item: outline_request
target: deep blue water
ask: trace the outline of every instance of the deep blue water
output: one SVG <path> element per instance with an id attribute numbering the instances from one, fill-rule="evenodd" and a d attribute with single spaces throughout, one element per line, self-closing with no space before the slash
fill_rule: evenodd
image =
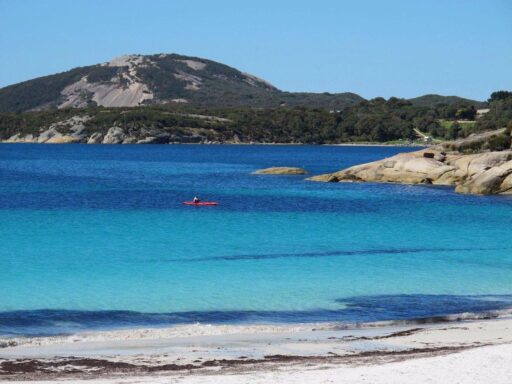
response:
<path id="1" fill-rule="evenodd" d="M 371 147 L 275 146 L 126 145 L 116 146 L 1 144 L 0 155 L 0 334 L 51 334 L 88 329 L 171 324 L 193 322 L 249 322 L 362 321 L 405 319 L 508 308 L 512 300 L 512 238 L 510 234 L 512 199 L 501 196 L 464 196 L 443 187 L 340 183 L 328 184 L 305 181 L 303 176 L 250 175 L 257 168 L 280 165 L 305 167 L 313 174 L 335 171 L 351 165 L 371 161 L 415 148 Z M 221 203 L 216 207 L 188 207 L 180 204 L 196 195 Z"/>

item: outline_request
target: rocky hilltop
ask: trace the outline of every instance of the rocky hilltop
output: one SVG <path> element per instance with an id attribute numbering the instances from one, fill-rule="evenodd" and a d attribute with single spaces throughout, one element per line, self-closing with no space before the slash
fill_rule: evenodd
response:
<path id="1" fill-rule="evenodd" d="M 328 109 L 342 109 L 364 99 L 353 93 L 330 94 L 326 93 L 293 93 L 281 91 L 265 80 L 212 60 L 175 54 L 157 54 L 155 55 L 127 55 L 115 58 L 105 63 L 75 68 L 65 72 L 38 78 L 9 86 L 0 89 L 0 112 L 21 112 L 38 110 L 93 107 L 97 106 L 110 107 L 134 107 L 143 105 L 166 104 L 183 104 L 197 106 L 221 107 L 246 106 L 255 107 L 304 106 Z"/>
<path id="2" fill-rule="evenodd" d="M 265 80 L 224 64 L 207 59 L 170 53 L 148 55 L 131 54 L 112 59 L 104 63 L 74 68 L 64 72 L 37 78 L 0 88 L 0 112 L 19 112 L 74 108 L 99 107 L 131 107 L 168 104 L 215 108 L 234 107 L 272 108 L 285 106 L 315 108 L 332 111 L 339 111 L 365 100 L 360 96 L 352 92 L 334 93 L 290 92 L 282 91 Z M 452 105 L 472 105 L 482 108 L 486 103 L 452 96 L 425 95 L 410 100 L 413 105 L 432 107 L 439 104 Z"/>
<path id="3" fill-rule="evenodd" d="M 412 184 L 428 184 L 454 186 L 456 192 L 472 194 L 512 194 L 512 152 L 510 148 L 511 138 L 510 130 L 501 129 L 471 136 L 466 139 L 448 142 L 432 147 L 409 153 L 402 153 L 389 158 L 365 164 L 354 166 L 335 173 L 316 176 L 309 179 L 314 181 L 335 182 L 374 182 Z M 504 143 L 503 151 L 485 151 L 489 143 L 498 140 Z"/>

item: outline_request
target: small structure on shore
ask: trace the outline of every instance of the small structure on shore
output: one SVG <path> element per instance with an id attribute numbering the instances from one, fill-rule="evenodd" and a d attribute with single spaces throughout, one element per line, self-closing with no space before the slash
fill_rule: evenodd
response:
<path id="1" fill-rule="evenodd" d="M 424 143 L 429 145 L 433 143 L 432 137 L 425 134 L 418 129 L 416 128 L 414 128 L 414 132 L 415 132 L 417 137 L 422 139 Z"/>

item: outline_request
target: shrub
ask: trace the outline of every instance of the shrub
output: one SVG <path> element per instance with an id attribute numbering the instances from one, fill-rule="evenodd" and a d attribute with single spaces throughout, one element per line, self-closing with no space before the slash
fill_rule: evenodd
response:
<path id="1" fill-rule="evenodd" d="M 507 149 L 509 149 L 511 146 L 512 139 L 509 133 L 503 133 L 503 134 L 492 137 L 488 142 L 489 149 L 492 151 L 501 151 Z"/>

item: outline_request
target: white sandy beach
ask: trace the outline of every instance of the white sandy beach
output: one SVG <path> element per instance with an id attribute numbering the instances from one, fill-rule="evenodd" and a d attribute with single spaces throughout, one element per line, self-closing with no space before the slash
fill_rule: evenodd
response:
<path id="1" fill-rule="evenodd" d="M 157 377 L 138 377 L 85 380 L 83 384 L 112 384 L 116 383 L 131 384 L 141 383 L 170 384 L 208 384 L 212 383 L 239 384 L 261 384 L 276 383 L 313 384 L 336 383 L 366 384 L 370 383 L 381 384 L 403 384 L 444 383 L 475 384 L 479 383 L 508 384 L 512 381 L 512 344 L 506 344 L 472 349 L 449 355 L 414 359 L 384 364 L 378 364 L 350 367 L 351 366 L 331 367 L 302 365 L 280 370 L 271 370 L 255 371 L 246 373 L 221 375 L 215 374 L 201 374 L 185 376 Z M 46 384 L 54 381 L 30 381 L 34 384 Z M 76 383 L 78 380 L 65 380 L 60 383 Z"/>
<path id="2" fill-rule="evenodd" d="M 490 320 L 462 321 L 421 325 L 416 324 L 394 325 L 371 324 L 355 329 L 344 329 L 334 324 L 208 326 L 199 324 L 160 329 L 142 329 L 87 333 L 70 336 L 46 338 L 16 339 L 12 346 L 0 348 L 0 380 L 45 383 L 57 380 L 69 383 L 140 383 L 357 383 L 512 383 L 512 318 L 508 317 Z"/>

